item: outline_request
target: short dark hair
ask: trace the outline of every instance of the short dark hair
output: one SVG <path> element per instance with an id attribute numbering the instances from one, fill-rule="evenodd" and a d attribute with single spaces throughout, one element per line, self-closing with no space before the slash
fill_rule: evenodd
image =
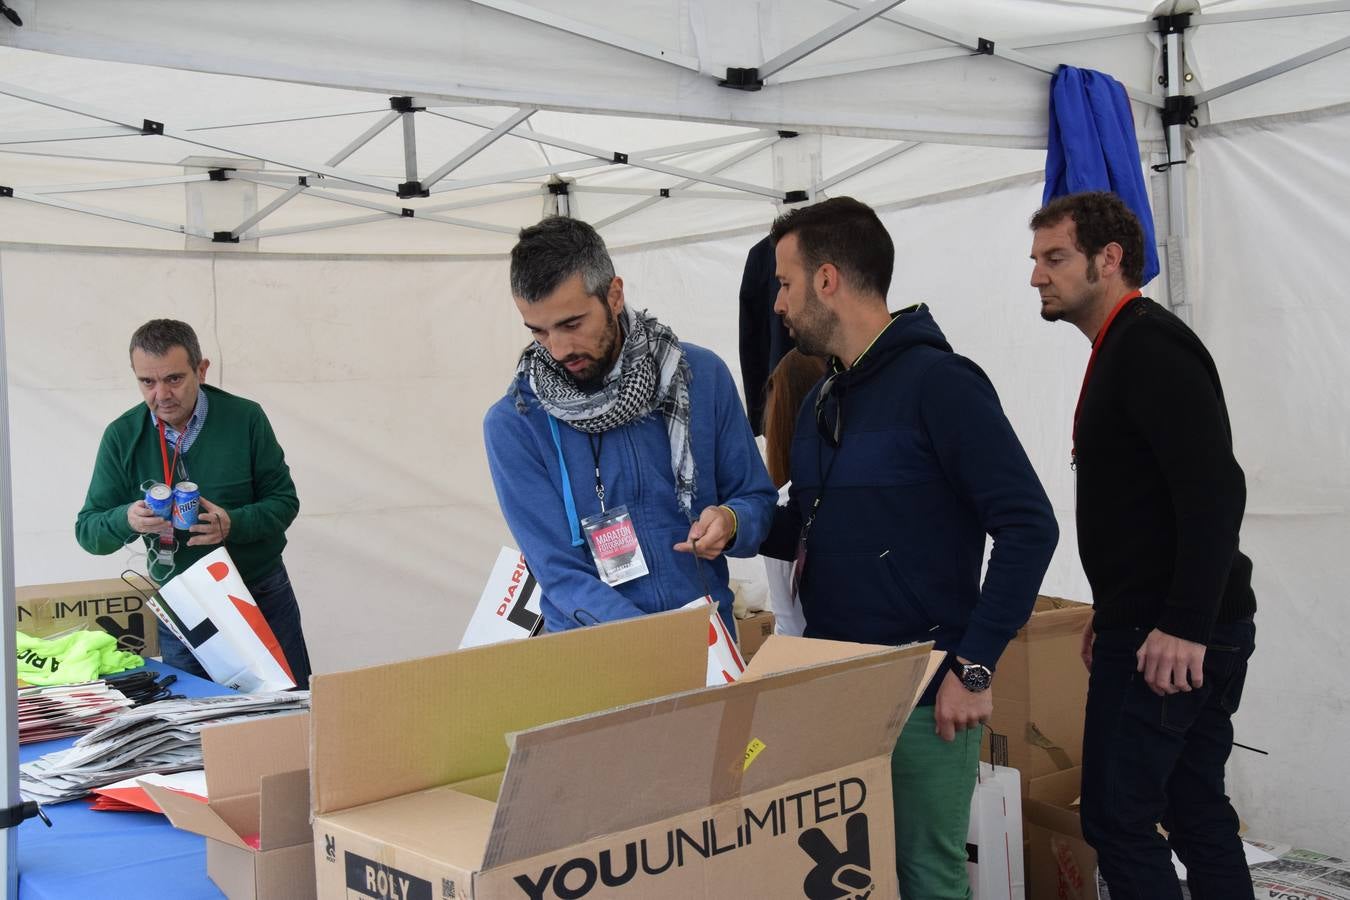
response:
<path id="1" fill-rule="evenodd" d="M 832 263 L 856 289 L 886 297 L 894 268 L 894 244 L 888 232 L 872 208 L 850 197 L 837 197 L 809 206 L 795 209 L 775 220 L 770 233 L 774 245 L 790 234 L 796 234 L 800 254 L 807 270 L 812 273 L 825 263 Z"/>
<path id="2" fill-rule="evenodd" d="M 145 323 L 134 332 L 130 342 L 129 355 L 138 349 L 152 356 L 164 356 L 175 346 L 182 346 L 187 354 L 190 367 L 195 370 L 203 359 L 198 339 L 192 327 L 184 322 L 171 319 L 154 319 Z"/>
<path id="3" fill-rule="evenodd" d="M 1076 247 L 1091 259 L 1109 243 L 1115 242 L 1122 247 L 1121 273 L 1126 284 L 1136 288 L 1142 286 L 1144 261 L 1143 230 L 1136 216 L 1120 197 L 1112 192 L 1080 192 L 1059 197 L 1046 204 L 1031 217 L 1030 228 L 1034 231 L 1055 226 L 1068 217 L 1075 223 Z"/>
<path id="4" fill-rule="evenodd" d="M 518 242 L 511 251 L 510 280 L 513 295 L 529 303 L 538 302 L 553 292 L 565 281 L 575 274 L 581 274 L 585 290 L 603 301 L 615 276 L 614 267 L 603 240 L 592 226 L 582 221 L 564 216 L 550 216 L 520 231 Z"/>

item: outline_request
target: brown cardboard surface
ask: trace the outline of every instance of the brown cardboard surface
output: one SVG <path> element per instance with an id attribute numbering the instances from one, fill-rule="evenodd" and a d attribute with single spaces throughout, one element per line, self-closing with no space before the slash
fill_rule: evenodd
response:
<path id="1" fill-rule="evenodd" d="M 274 716 L 212 726 L 201 731 L 209 799 L 207 804 L 182 794 L 142 782 L 142 787 L 159 804 L 175 827 L 207 837 L 207 870 L 211 878 L 231 900 L 288 900 L 314 897 L 311 827 L 309 823 L 308 714 Z M 252 849 L 243 838 L 257 834 L 260 850 Z"/>
<path id="2" fill-rule="evenodd" d="M 796 669 L 530 730 L 519 734 L 505 775 L 483 868 L 491 868 L 639 826 L 645 822 L 678 816 L 739 796 L 889 753 L 912 704 L 912 698 L 929 660 L 928 645 L 906 649 L 889 649 L 804 669 Z M 605 795 L 642 798 L 640 803 L 597 803 Z M 753 739 L 764 747 L 747 767 L 746 749 Z M 576 815 L 552 815 L 558 807 L 576 811 Z M 640 752 L 615 752 L 617 748 L 642 748 Z"/>
<path id="3" fill-rule="evenodd" d="M 991 760 L 991 733 L 1006 738 L 1007 764 L 1021 772 L 1024 797 L 1032 779 L 1080 764 L 1088 676 L 1080 657 L 1081 632 L 1093 613 L 1089 605 L 1061 598 L 1038 597 L 1032 617 L 1005 650 L 993 681 L 994 711 L 984 737 L 982 759 Z"/>
<path id="4" fill-rule="evenodd" d="M 1079 812 L 1070 806 L 1080 795 L 1081 767 L 1054 773 L 1032 780 L 1023 802 L 1024 826 L 1027 843 L 1026 869 L 1029 900 L 1096 900 L 1096 854 L 1083 838 Z"/>
<path id="5" fill-rule="evenodd" d="M 394 846 L 399 854 L 409 854 L 472 873 L 481 863 L 491 829 L 495 803 L 465 794 L 448 787 L 436 787 L 324 816 L 315 826 L 315 834 L 342 833 L 349 843 L 355 839 L 362 848 L 358 854 L 383 858 L 388 855 L 374 848 Z M 315 856 L 327 852 L 323 847 L 317 847 Z"/>
<path id="6" fill-rule="evenodd" d="M 737 640 L 743 659 L 748 662 L 755 654 L 767 638 L 774 633 L 775 619 L 773 613 L 767 610 L 761 610 L 743 619 L 736 619 L 738 636 Z"/>
<path id="7" fill-rule="evenodd" d="M 889 759 L 878 757 L 857 765 L 824 772 L 735 799 L 727 803 L 658 821 L 475 875 L 473 900 L 517 900 L 527 897 L 630 897 L 660 900 L 691 898 L 895 897 L 898 892 L 894 863 Z M 832 889 L 836 876 L 869 879 L 852 893 Z M 841 854 L 849 859 L 849 867 L 840 869 Z M 804 884 L 809 877 L 814 881 L 809 894 Z"/>
<path id="8" fill-rule="evenodd" d="M 144 656 L 155 656 L 158 652 L 156 620 L 138 593 L 119 578 L 53 584 L 16 586 L 17 629 L 35 637 L 52 637 L 83 629 L 103 630 L 117 637 L 119 648 Z"/>
<path id="9" fill-rule="evenodd" d="M 162 810 L 176 828 L 198 834 L 251 853 L 252 851 L 233 828 L 209 805 L 184 794 L 145 782 L 140 782 L 141 786 Z"/>
<path id="10" fill-rule="evenodd" d="M 504 770 L 509 753 L 503 735 L 561 719 L 704 686 L 706 679 L 707 611 L 694 609 L 641 617 L 624 622 L 470 649 L 434 657 L 340 673 L 316 675 L 311 681 L 313 788 L 314 811 L 318 815 Z"/>
<path id="11" fill-rule="evenodd" d="M 206 773 L 208 795 L 214 801 L 234 796 L 258 794 L 260 777 L 308 768 L 309 715 L 303 714 L 271 716 L 202 728 L 201 735 L 204 766 Z"/>

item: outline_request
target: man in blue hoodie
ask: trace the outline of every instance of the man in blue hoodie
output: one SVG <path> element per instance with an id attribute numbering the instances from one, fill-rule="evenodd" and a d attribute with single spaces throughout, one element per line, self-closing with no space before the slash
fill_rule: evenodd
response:
<path id="1" fill-rule="evenodd" d="M 485 415 L 484 432 L 489 464 L 500 506 L 530 568 L 542 588 L 546 629 L 555 631 L 673 609 L 710 594 L 734 636 L 725 554 L 753 557 L 768 529 L 776 498 L 727 366 L 709 350 L 679 341 L 666 325 L 625 305 L 624 289 L 600 236 L 586 222 L 554 216 L 521 231 L 511 257 L 511 288 L 522 321 L 535 340 L 522 352 L 511 388 Z"/>
<path id="2" fill-rule="evenodd" d="M 775 306 L 802 352 L 830 358 L 830 371 L 803 403 L 792 447 L 790 503 L 778 510 L 764 554 L 797 561 L 797 589 L 809 637 L 893 645 L 930 640 L 949 656 L 904 727 L 892 758 L 897 864 L 902 896 L 932 900 L 969 898 L 965 845 L 981 740 L 979 725 L 993 713 L 990 687 L 1002 650 L 1029 616 L 1059 535 L 1051 506 L 982 369 L 953 352 L 924 303 L 891 314 L 886 299 L 894 264 L 894 244 L 873 210 L 852 198 L 836 198 L 783 215 L 773 226 L 780 291 Z M 986 578 L 980 583 L 986 534 L 994 538 Z"/>

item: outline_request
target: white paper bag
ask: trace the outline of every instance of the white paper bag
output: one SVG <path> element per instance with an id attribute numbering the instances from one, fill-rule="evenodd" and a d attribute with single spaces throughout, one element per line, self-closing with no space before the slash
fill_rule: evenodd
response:
<path id="1" fill-rule="evenodd" d="M 201 559 L 160 588 L 158 596 L 147 604 L 176 637 L 185 644 L 214 681 L 245 693 L 284 690 L 295 687 L 295 681 L 277 640 L 225 549 L 221 547 Z"/>
<path id="2" fill-rule="evenodd" d="M 1025 886 L 1022 835 L 1022 813 L 1019 770 L 980 762 L 978 780 L 972 796 L 968 839 L 968 870 L 974 900 L 1025 900 Z"/>
<path id="3" fill-rule="evenodd" d="M 717 603 L 709 596 L 704 596 L 687 604 L 682 608 L 695 608 L 706 603 L 710 608 L 709 647 L 707 676 L 706 685 L 711 686 L 720 685 L 737 681 L 746 668 L 735 641 L 728 631 L 719 613 Z"/>
<path id="4" fill-rule="evenodd" d="M 542 630 L 543 620 L 541 606 L 542 592 L 526 564 L 523 553 L 503 546 L 495 563 L 470 622 L 459 645 L 459 649 L 532 636 Z"/>

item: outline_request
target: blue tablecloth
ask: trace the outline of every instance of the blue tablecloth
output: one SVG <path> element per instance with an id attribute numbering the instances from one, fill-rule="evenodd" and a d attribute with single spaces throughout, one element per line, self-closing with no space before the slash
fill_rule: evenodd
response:
<path id="1" fill-rule="evenodd" d="M 175 829 L 164 816 L 148 813 L 90 811 L 88 799 L 43 807 L 54 827 L 48 828 L 37 818 L 23 822 L 18 831 L 18 893 L 20 900 L 63 900 L 69 898 L 128 898 L 136 896 L 190 900 L 219 900 L 224 896 L 207 877 L 205 867 L 205 838 Z M 179 676 L 171 690 L 190 698 L 227 693 L 229 689 L 149 659 L 146 668 L 162 673 L 172 672 Z M 74 738 L 26 745 L 19 749 L 23 763 L 49 752 L 71 746 Z"/>

